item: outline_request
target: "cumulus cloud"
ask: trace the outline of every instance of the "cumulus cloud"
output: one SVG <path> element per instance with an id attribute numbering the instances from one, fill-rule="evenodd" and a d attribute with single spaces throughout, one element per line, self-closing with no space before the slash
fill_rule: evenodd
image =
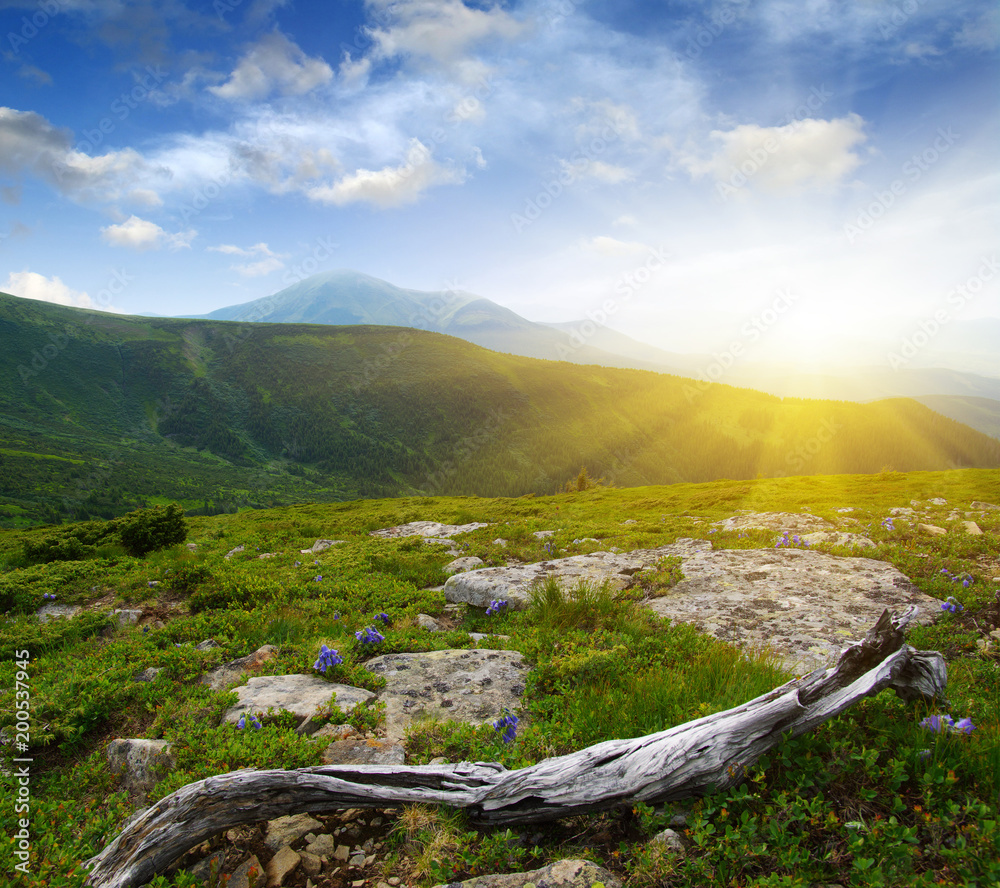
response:
<path id="1" fill-rule="evenodd" d="M 36 112 L 23 112 L 7 107 L 0 107 L 0 171 L 17 176 L 29 173 L 43 180 L 60 193 L 76 200 L 110 202 L 130 197 L 139 182 L 166 173 L 150 164 L 137 152 L 132 149 L 109 151 L 102 155 L 92 155 L 73 148 L 70 131 L 57 128 Z"/>
<path id="2" fill-rule="evenodd" d="M 19 297 L 79 308 L 97 308 L 90 296 L 86 292 L 70 289 L 58 276 L 49 278 L 38 273 L 25 270 L 20 272 L 11 272 L 4 283 L 0 285 L 0 290 Z"/>
<path id="3" fill-rule="evenodd" d="M 392 207 L 416 201 L 423 192 L 434 185 L 453 183 L 458 184 L 465 180 L 464 171 L 443 167 L 433 160 L 430 150 L 417 139 L 411 139 L 406 162 L 399 166 L 374 170 L 360 169 L 331 185 L 317 186 L 307 192 L 308 196 L 320 202 L 341 205 L 357 202 L 368 202 L 382 208 Z"/>
<path id="4" fill-rule="evenodd" d="M 470 8 L 459 0 L 368 0 L 368 6 L 382 26 L 369 29 L 369 33 L 376 45 L 378 54 L 385 57 L 408 55 L 432 59 L 437 62 L 449 64 L 457 61 L 475 44 L 488 39 L 513 39 L 527 28 L 498 6 L 487 9 Z"/>
<path id="5" fill-rule="evenodd" d="M 224 99 L 237 101 L 259 99 L 275 93 L 282 95 L 303 95 L 333 79 L 333 69 L 322 59 L 308 57 L 300 47 L 279 31 L 275 31 L 261 38 L 239 61 L 228 81 L 218 86 L 208 87 L 209 92 Z"/>
<path id="6" fill-rule="evenodd" d="M 753 124 L 741 125 L 727 131 L 713 131 L 709 136 L 719 147 L 711 156 L 704 158 L 690 156 L 682 159 L 682 163 L 694 177 L 709 175 L 721 182 L 751 182 L 754 187 L 776 191 L 796 190 L 804 187 L 832 185 L 842 181 L 863 162 L 856 149 L 866 140 L 863 118 L 853 113 L 845 117 L 829 120 L 807 118 L 784 126 L 764 127 Z"/>
<path id="7" fill-rule="evenodd" d="M 123 223 L 101 228 L 102 239 L 112 246 L 129 248 L 139 251 L 145 251 L 166 246 L 172 250 L 189 247 L 197 232 L 193 230 L 171 234 L 155 223 L 132 215 Z"/>
<path id="8" fill-rule="evenodd" d="M 256 259 L 254 261 L 230 266 L 230 268 L 245 277 L 252 277 L 263 276 L 286 266 L 282 260 L 289 254 L 279 254 L 272 251 L 266 243 L 260 242 L 248 248 L 243 248 L 230 244 L 224 244 L 207 248 L 208 251 Z"/>

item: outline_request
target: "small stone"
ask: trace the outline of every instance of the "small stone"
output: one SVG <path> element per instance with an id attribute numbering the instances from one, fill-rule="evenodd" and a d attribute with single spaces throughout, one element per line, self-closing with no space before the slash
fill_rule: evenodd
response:
<path id="1" fill-rule="evenodd" d="M 685 849 L 683 844 L 677 832 L 672 829 L 665 829 L 652 838 L 650 844 L 658 844 L 663 846 L 669 851 L 675 853 L 683 853 Z"/>
<path id="2" fill-rule="evenodd" d="M 352 854 L 348 861 L 349 868 L 360 868 L 365 867 L 366 855 L 362 852 Z"/>
<path id="3" fill-rule="evenodd" d="M 350 847 L 346 845 L 338 845 L 333 854 L 333 858 L 337 860 L 345 862 L 349 860 L 351 854 Z"/>
<path id="4" fill-rule="evenodd" d="M 421 613 L 416 616 L 415 621 L 417 625 L 421 628 L 431 632 L 441 632 L 441 625 L 436 619 L 426 614 Z"/>
<path id="5" fill-rule="evenodd" d="M 249 859 L 238 866 L 231 875 L 227 884 L 227 888 L 249 888 L 250 884 L 250 877 L 252 872 L 256 886 L 260 884 L 260 875 L 265 871 L 256 856 L 252 855 Z"/>
<path id="6" fill-rule="evenodd" d="M 1000 510 L 1000 506 L 981 501 L 973 501 L 970 505 L 971 509 L 984 510 Z"/>
<path id="7" fill-rule="evenodd" d="M 318 856 L 307 851 L 299 851 L 301 866 L 308 876 L 313 877 L 318 876 L 322 870 L 323 860 Z"/>
<path id="8" fill-rule="evenodd" d="M 348 739 L 356 733 L 355 729 L 351 725 L 345 724 L 336 725 L 326 724 L 320 728 L 311 735 L 314 740 L 329 740 L 334 741 Z"/>
<path id="9" fill-rule="evenodd" d="M 929 524 L 919 524 L 917 528 L 927 533 L 934 535 L 946 535 L 947 531 L 945 529 Z"/>
<path id="10" fill-rule="evenodd" d="M 265 844 L 271 851 L 277 851 L 281 846 L 289 845 L 299 839 L 311 830 L 322 829 L 323 824 L 307 814 L 284 816 L 268 822 Z"/>
<path id="11" fill-rule="evenodd" d="M 193 543 L 187 543 L 186 546 L 187 550 L 192 552 L 196 552 L 198 547 L 197 548 L 197 544 Z"/>
<path id="12" fill-rule="evenodd" d="M 963 522 L 963 528 L 969 535 L 978 536 L 982 535 L 982 531 L 976 522 L 971 520 Z"/>
<path id="13" fill-rule="evenodd" d="M 947 500 L 939 497 L 935 497 L 928 500 L 929 503 L 940 506 L 947 505 Z"/>
<path id="14" fill-rule="evenodd" d="M 213 639 L 206 639 L 194 647 L 197 651 L 206 651 L 222 647 L 221 645 Z"/>
<path id="15" fill-rule="evenodd" d="M 285 846 L 280 849 L 268 863 L 266 867 L 267 882 L 268 888 L 278 888 L 284 884 L 286 879 L 300 864 L 300 855 L 289 847 Z"/>
<path id="16" fill-rule="evenodd" d="M 636 519 L 628 519 L 623 522 L 622 523 L 626 525 L 633 525 L 638 523 Z"/>
<path id="17" fill-rule="evenodd" d="M 231 559 L 235 555 L 244 551 L 245 551 L 245 545 L 241 545 L 234 548 L 227 553 L 224 557 L 227 560 Z"/>
<path id="18" fill-rule="evenodd" d="M 365 884 L 365 879 L 357 880 L 351 882 L 352 888 L 362 888 Z"/>
<path id="19" fill-rule="evenodd" d="M 136 625 L 142 616 L 142 611 L 133 609 L 117 609 L 113 611 L 113 615 L 116 616 L 118 625 L 122 627 L 129 625 Z"/>
<path id="20" fill-rule="evenodd" d="M 397 877 L 390 877 L 388 880 L 389 885 L 395 888 L 401 884 L 401 880 Z"/>
<path id="21" fill-rule="evenodd" d="M 152 682 L 163 669 L 154 667 L 147 667 L 147 668 L 138 673 L 133 676 L 133 681 L 140 682 Z"/>
<path id="22" fill-rule="evenodd" d="M 226 854 L 224 849 L 219 849 L 213 854 L 201 860 L 188 870 L 192 876 L 203 882 L 210 884 L 216 884 L 213 875 L 217 878 L 222 871 L 222 867 L 225 861 Z"/>
<path id="23" fill-rule="evenodd" d="M 335 849 L 335 843 L 333 837 L 327 834 L 323 834 L 315 837 L 316 838 L 308 843 L 305 850 L 309 853 L 318 857 L 326 859 L 333 857 Z"/>

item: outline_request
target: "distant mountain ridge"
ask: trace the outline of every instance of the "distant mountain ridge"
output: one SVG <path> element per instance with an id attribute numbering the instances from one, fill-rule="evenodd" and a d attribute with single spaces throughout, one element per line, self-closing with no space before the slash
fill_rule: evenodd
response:
<path id="1" fill-rule="evenodd" d="M 365 324 L 344 326 L 133 317 L 64 307 L 0 294 L 0 523 L 14 524 L 117 514 L 165 497 L 209 514 L 244 506 L 399 495 L 478 494 L 503 497 L 556 492 L 585 465 L 592 476 L 625 486 L 777 475 L 877 473 L 888 465 L 899 471 L 1000 467 L 1000 443 L 909 399 L 864 404 L 784 398 L 719 384 L 699 388 L 691 380 L 660 373 L 536 360 L 497 353 L 442 333 Z"/>

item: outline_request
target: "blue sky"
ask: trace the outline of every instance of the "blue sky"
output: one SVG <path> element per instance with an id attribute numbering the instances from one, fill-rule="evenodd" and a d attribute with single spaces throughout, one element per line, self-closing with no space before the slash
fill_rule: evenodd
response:
<path id="1" fill-rule="evenodd" d="M 191 314 L 271 294 L 313 271 L 352 268 L 412 289 L 470 289 L 535 320 L 562 321 L 591 316 L 646 342 L 676 351 L 723 350 L 785 294 L 792 307 L 746 346 L 804 358 L 827 358 L 858 330 L 905 331 L 945 310 L 949 321 L 1000 317 L 1000 274 L 996 273 L 1000 168 L 997 162 L 999 7 L 986 2 L 771 0 L 709 3 L 549 0 L 502 3 L 432 0 L 295 2 L 278 0 L 0 0 L 0 289 L 27 297 L 132 313 Z"/>

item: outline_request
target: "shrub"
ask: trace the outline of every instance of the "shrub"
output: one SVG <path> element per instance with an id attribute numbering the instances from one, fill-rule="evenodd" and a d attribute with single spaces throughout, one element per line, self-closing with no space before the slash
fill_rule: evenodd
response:
<path id="1" fill-rule="evenodd" d="M 182 508 L 177 503 L 172 503 L 164 509 L 159 507 L 134 512 L 116 521 L 118 535 L 127 553 L 138 558 L 149 553 L 184 541 L 188 535 Z"/>

